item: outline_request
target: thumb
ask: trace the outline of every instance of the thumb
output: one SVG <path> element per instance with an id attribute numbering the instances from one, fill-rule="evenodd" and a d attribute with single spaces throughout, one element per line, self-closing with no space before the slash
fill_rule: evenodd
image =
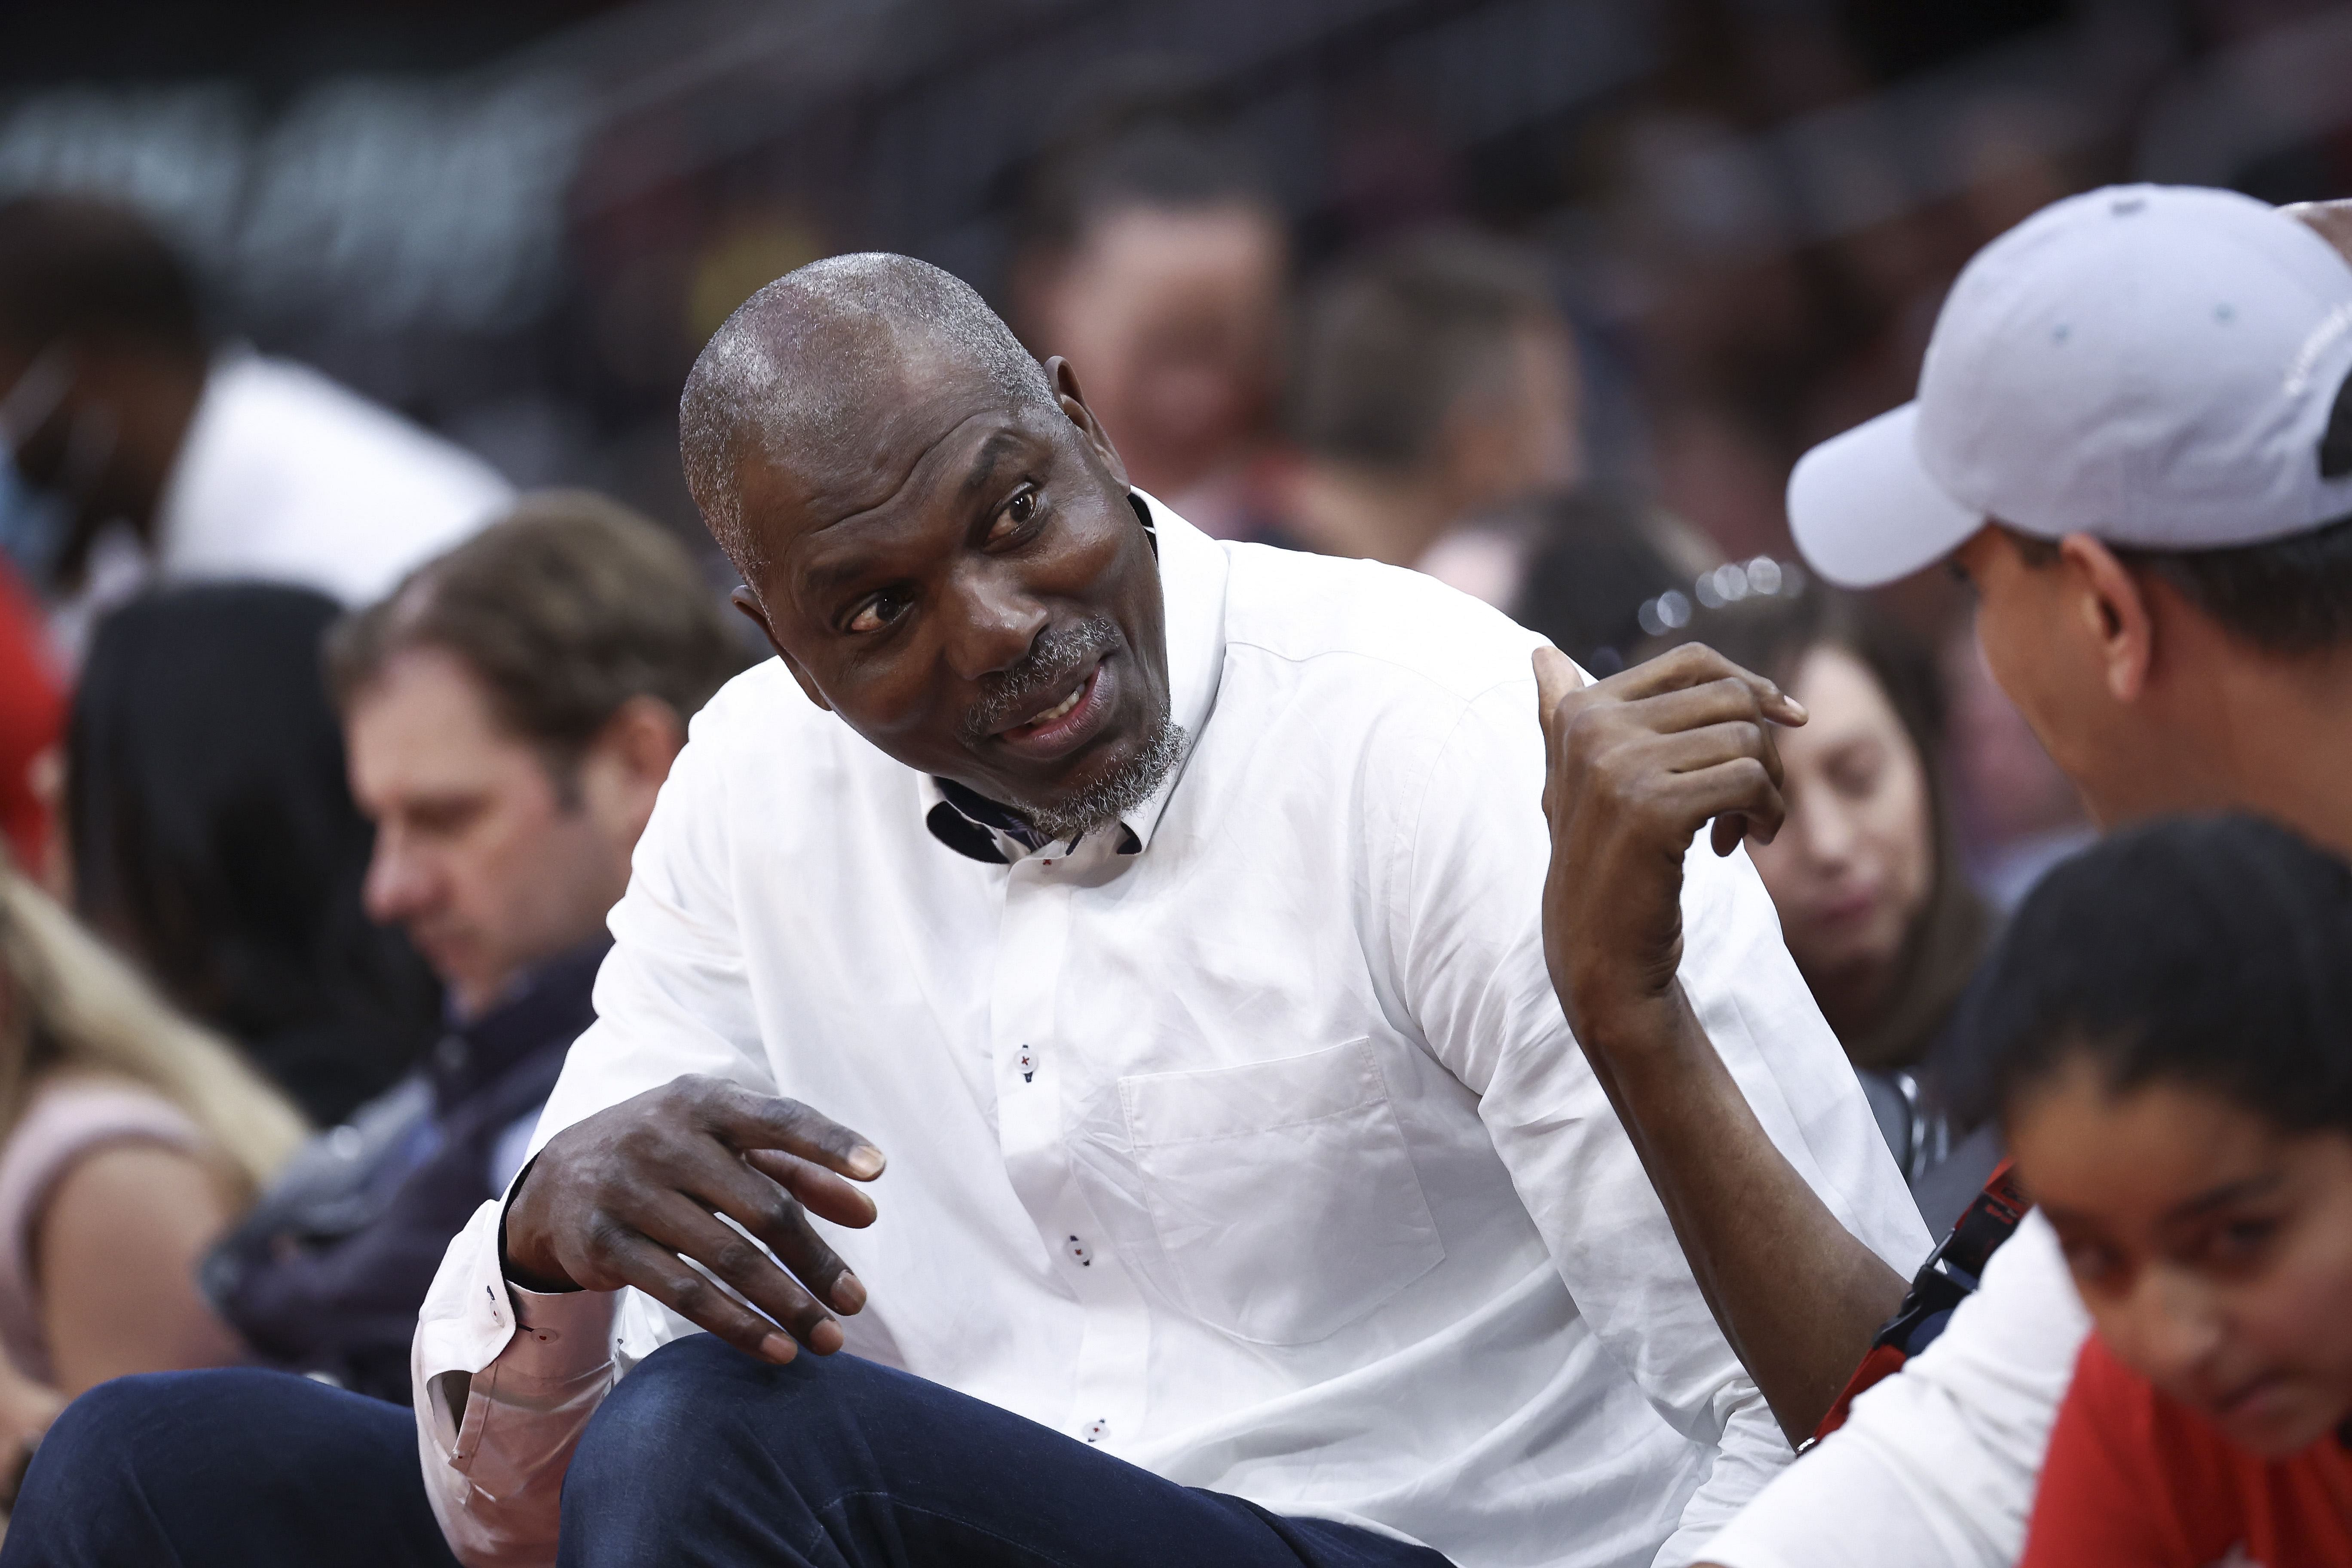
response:
<path id="1" fill-rule="evenodd" d="M 1547 645 L 1534 650 L 1532 660 L 1538 690 L 1538 716 L 1549 742 L 1552 738 L 1559 707 L 1562 700 L 1586 684 L 1585 677 L 1574 663 L 1557 648 Z"/>

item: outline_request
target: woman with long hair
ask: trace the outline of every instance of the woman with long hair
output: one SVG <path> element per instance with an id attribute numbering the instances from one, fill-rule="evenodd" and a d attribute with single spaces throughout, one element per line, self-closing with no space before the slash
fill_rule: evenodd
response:
<path id="1" fill-rule="evenodd" d="M 307 1131 L 300 1116 L 222 1040 L 173 1013 L 128 966 L 14 869 L 0 868 L 0 1490 L 21 1468 L 21 1457 L 61 1403 L 97 1383 L 130 1373 L 223 1363 L 239 1358 L 239 1342 L 203 1300 L 194 1273 L 200 1256 L 299 1145 Z"/>
<path id="2" fill-rule="evenodd" d="M 324 690 L 320 646 L 339 606 L 319 594 L 285 585 L 236 583 L 175 587 L 132 601 L 100 624 L 83 669 L 70 718 L 65 803 L 74 905 L 85 921 L 146 973 L 178 1007 L 231 1038 L 320 1125 L 333 1124 L 397 1079 L 440 1028 L 439 984 L 399 932 L 370 922 L 361 902 L 373 832 L 350 797 L 341 728 Z"/>
<path id="3" fill-rule="evenodd" d="M 1776 736 L 1785 771 L 1786 823 L 1772 843 L 1747 845 L 1778 910 L 1787 947 L 1860 1075 L 1899 1165 L 1916 1187 L 1949 1151 L 1951 1131 L 1940 1115 L 1929 1060 L 1991 938 L 1991 919 L 1962 869 L 1939 768 L 1945 705 L 1931 653 L 1867 601 L 1806 583 L 1793 574 L 1770 577 L 1774 588 L 1698 612 L 1676 641 L 1698 640 L 1777 683 L 1807 708 L 1809 722 Z M 1974 1182 L 1959 1182 L 1958 1202 L 1973 1194 Z"/>

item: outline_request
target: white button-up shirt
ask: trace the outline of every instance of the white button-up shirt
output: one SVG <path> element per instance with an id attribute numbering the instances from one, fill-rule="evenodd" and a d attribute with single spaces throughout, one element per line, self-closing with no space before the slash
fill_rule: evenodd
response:
<path id="1" fill-rule="evenodd" d="M 1181 1483 L 1420 1540 L 1467 1568 L 1680 1562 L 1790 1457 L 1770 1414 L 1715 1324 L 1637 1157 L 1566 1026 L 1541 955 L 1539 897 L 1549 855 L 1529 634 L 1483 605 L 1410 572 L 1214 541 L 1157 510 L 1173 710 L 1191 740 L 1179 771 L 1120 827 L 1031 851 L 995 832 L 935 834 L 940 790 L 807 701 L 779 663 L 740 676 L 698 716 L 642 840 L 595 994 L 599 1020 L 576 1044 L 538 1137 L 691 1070 L 798 1099 L 873 1139 L 889 1156 L 871 1230 L 826 1230 L 871 1297 L 845 1324 L 849 1349 L 1000 1405 Z M 689 1326 L 642 1295 L 531 1297 L 500 1279 L 494 1204 L 454 1242 L 422 1316 L 414 1362 L 427 1488 L 459 1556 L 478 1565 L 551 1557 L 556 1486 L 573 1439 L 612 1377 Z M 1718 861 L 1700 843 L 1688 860 L 1684 986 L 1769 1135 L 1845 1226 L 1906 1275 L 1929 1244 L 1847 1064 L 1781 944 L 1772 907 L 1744 855 Z"/>

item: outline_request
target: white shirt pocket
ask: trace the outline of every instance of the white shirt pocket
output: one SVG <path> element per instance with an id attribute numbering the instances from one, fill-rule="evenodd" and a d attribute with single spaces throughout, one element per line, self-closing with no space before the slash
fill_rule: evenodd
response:
<path id="1" fill-rule="evenodd" d="M 1122 1110 L 1156 1235 L 1178 1285 L 1200 1320 L 1247 1342 L 1296 1345 L 1323 1339 L 1381 1306 L 1442 1260 L 1445 1253 L 1369 1038 L 1305 1055 L 1228 1068 L 1123 1077 L 1118 1082 Z"/>

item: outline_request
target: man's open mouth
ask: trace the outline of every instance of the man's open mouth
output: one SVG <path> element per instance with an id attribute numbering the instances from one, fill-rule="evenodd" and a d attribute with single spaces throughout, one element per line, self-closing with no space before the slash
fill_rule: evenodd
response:
<path id="1" fill-rule="evenodd" d="M 1107 663 L 1099 659 L 1074 684 L 1055 696 L 1051 690 L 1039 698 L 1047 705 L 997 731 L 994 738 L 1021 751 L 1050 755 L 1079 742 L 1099 726 L 1112 683 L 1106 679 Z"/>
<path id="2" fill-rule="evenodd" d="M 1047 728 L 1074 710 L 1088 693 L 1100 665 L 1099 661 L 1078 678 L 1063 697 L 1047 707 L 1027 717 L 1008 724 L 997 732 L 1007 737 L 1020 737 Z"/>
<path id="3" fill-rule="evenodd" d="M 1030 725 L 1034 726 L 1048 724 L 1074 710 L 1085 693 L 1086 683 L 1082 682 L 1072 689 L 1066 698 L 1030 721 Z"/>

